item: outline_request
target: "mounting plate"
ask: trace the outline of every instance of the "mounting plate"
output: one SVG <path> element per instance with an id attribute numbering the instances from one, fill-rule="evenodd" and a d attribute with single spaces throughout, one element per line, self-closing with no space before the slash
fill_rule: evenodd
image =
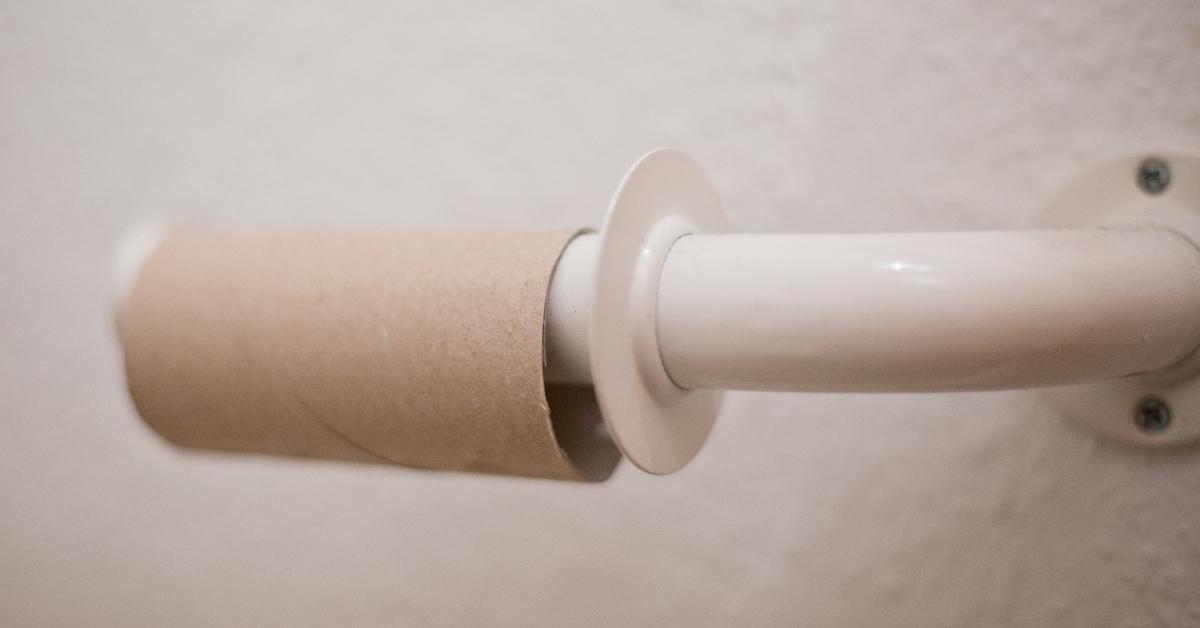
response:
<path id="1" fill-rule="evenodd" d="M 1100 164 L 1074 179 L 1050 198 L 1043 207 L 1036 228 L 1073 228 L 1096 226 L 1156 225 L 1174 230 L 1195 243 L 1200 243 L 1200 154 L 1179 150 L 1161 150 L 1138 153 Z M 1200 439 L 1200 350 L 1165 372 L 1087 384 L 1046 389 L 1041 393 L 1067 417 L 1110 437 L 1126 442 L 1150 446 L 1176 445 Z M 1139 420 L 1139 415 L 1147 409 L 1158 414 L 1153 421 Z M 1162 403 L 1170 414 L 1162 416 Z"/>

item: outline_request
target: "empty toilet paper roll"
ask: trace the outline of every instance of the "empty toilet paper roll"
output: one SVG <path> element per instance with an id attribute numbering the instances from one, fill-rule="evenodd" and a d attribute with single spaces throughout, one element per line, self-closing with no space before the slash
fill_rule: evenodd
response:
<path id="1" fill-rule="evenodd" d="M 592 481 L 608 478 L 620 455 L 605 433 L 592 389 L 544 386 L 544 302 L 557 259 L 576 231 L 461 233 L 237 233 L 190 229 L 170 232 L 144 264 L 132 288 L 120 325 L 129 387 L 139 413 L 160 435 L 184 447 L 400 464 L 413 467 Z"/>

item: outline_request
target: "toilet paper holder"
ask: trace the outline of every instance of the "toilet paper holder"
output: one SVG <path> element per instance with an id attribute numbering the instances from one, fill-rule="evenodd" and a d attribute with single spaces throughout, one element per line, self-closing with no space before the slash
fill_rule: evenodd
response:
<path id="1" fill-rule="evenodd" d="M 676 149 L 658 149 L 641 158 L 622 180 L 599 232 L 580 235 L 567 246 L 554 271 L 546 304 L 546 381 L 554 384 L 592 384 L 611 435 L 632 463 L 653 474 L 674 472 L 696 455 L 714 423 L 724 390 L 859 392 L 943 392 L 1037 388 L 1063 414 L 1112 438 L 1147 446 L 1174 445 L 1200 439 L 1200 179 L 1200 156 L 1184 151 L 1153 151 L 1115 159 L 1086 170 L 1045 202 L 1033 229 L 1020 231 L 869 234 L 730 234 L 716 195 L 699 166 Z M 118 258 L 118 315 L 139 268 L 158 238 L 149 230 L 128 241 Z"/>

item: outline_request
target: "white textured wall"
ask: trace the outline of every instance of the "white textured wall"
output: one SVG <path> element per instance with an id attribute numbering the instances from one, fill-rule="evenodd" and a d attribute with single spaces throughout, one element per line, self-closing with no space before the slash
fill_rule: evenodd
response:
<path id="1" fill-rule="evenodd" d="M 587 486 L 176 452 L 140 424 L 125 394 L 109 317 L 109 248 L 125 227 L 151 217 L 239 225 L 529 227 L 595 224 L 618 177 L 641 152 L 658 145 L 680 146 L 710 170 L 736 227 L 753 232 L 1020 228 L 1045 194 L 1089 160 L 1148 145 L 1200 146 L 1200 6 L 1193 2 L 819 2 L 707 6 L 684 2 L 526 3 L 298 3 L 6 2 L 0 6 L 0 624 L 17 626 L 610 625 L 1184 626 L 1200 624 L 1200 449 L 1146 453 L 1109 444 L 1063 423 L 1033 395 L 1020 393 L 926 396 L 731 395 L 706 450 L 683 473 L 658 479 L 624 466 L 607 485 Z"/>

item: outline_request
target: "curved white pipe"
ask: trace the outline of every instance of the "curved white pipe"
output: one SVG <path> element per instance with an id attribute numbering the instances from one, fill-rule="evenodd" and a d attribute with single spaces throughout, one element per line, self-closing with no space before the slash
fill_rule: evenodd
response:
<path id="1" fill-rule="evenodd" d="M 1140 227 L 1123 229 L 846 235 L 689 235 L 675 242 L 662 268 L 657 299 L 657 332 L 662 363 L 675 383 L 684 388 L 784 391 L 846 391 L 871 392 L 984 390 L 1051 386 L 1109 379 L 1170 367 L 1200 347 L 1200 252 L 1189 240 L 1164 228 Z M 563 256 L 553 281 L 547 306 L 547 381 L 586 384 L 588 343 L 584 313 L 590 311 L 596 236 L 580 236 Z"/>

